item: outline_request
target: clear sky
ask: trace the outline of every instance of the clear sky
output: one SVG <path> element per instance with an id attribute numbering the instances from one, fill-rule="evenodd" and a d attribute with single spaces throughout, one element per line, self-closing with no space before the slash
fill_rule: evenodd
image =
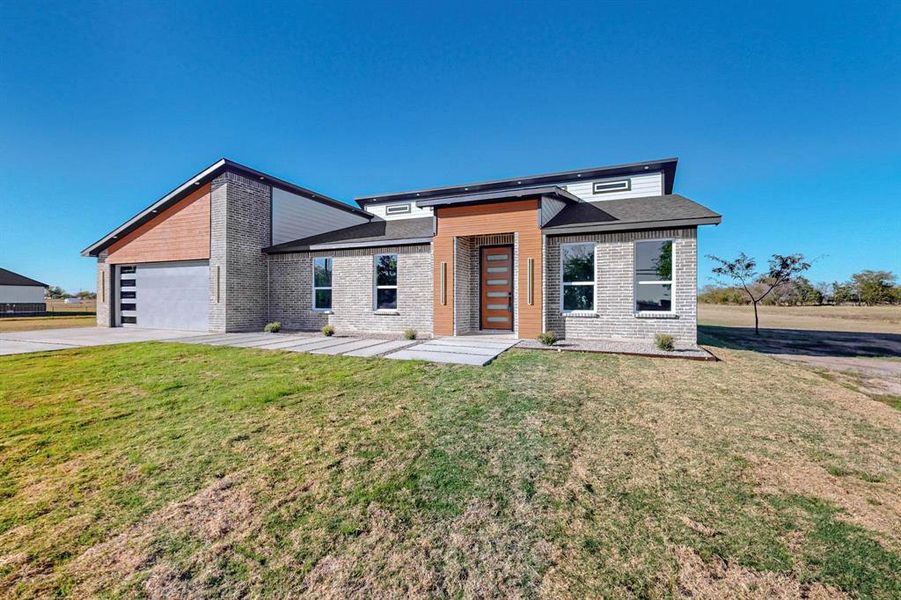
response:
<path id="1" fill-rule="evenodd" d="M 418 2 L 406 3 L 175 3 L 167 8 L 145 2 L 43 3 L 0 0 L 0 266 L 71 290 L 94 288 L 94 262 L 78 252 L 205 166 L 223 156 L 343 200 L 368 194 L 675 156 L 680 159 L 674 190 L 725 215 L 721 226 L 701 228 L 700 253 L 766 255 L 799 252 L 819 258 L 810 276 L 815 280 L 843 279 L 862 268 L 901 269 L 901 2 L 884 3 L 560 3 Z M 701 259 L 700 284 L 708 283 L 710 263 Z"/>

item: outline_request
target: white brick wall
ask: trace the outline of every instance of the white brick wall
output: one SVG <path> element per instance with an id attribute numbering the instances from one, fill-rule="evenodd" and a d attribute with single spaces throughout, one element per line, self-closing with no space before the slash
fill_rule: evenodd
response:
<path id="1" fill-rule="evenodd" d="M 696 341 L 697 257 L 696 228 L 547 237 L 545 259 L 545 328 L 567 338 L 596 338 L 650 341 L 657 332 L 673 334 L 679 344 L 694 345 Z M 674 314 L 661 318 L 649 318 L 636 316 L 634 309 L 633 285 L 634 241 L 662 238 L 674 239 Z M 596 248 L 595 275 L 595 314 L 588 316 L 563 315 L 560 309 L 560 244 L 574 242 L 593 242 Z"/>
<path id="2" fill-rule="evenodd" d="M 416 329 L 420 336 L 429 336 L 432 332 L 432 258 L 430 245 L 418 245 L 345 250 L 326 252 L 276 254 L 269 256 L 269 270 L 270 320 L 281 322 L 285 329 L 319 329 L 328 322 L 340 332 L 386 333 L 397 334 L 409 327 Z M 396 253 L 398 257 L 398 314 L 383 314 L 375 312 L 373 299 L 374 265 L 375 254 Z M 332 300 L 332 314 L 312 311 L 312 257 L 333 257 Z"/>

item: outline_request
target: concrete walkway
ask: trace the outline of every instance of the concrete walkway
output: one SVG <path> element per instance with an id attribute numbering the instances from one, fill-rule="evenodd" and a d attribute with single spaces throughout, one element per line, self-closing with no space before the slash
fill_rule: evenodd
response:
<path id="1" fill-rule="evenodd" d="M 196 344 L 312 353 L 317 354 L 368 357 L 382 356 L 399 360 L 422 360 L 434 362 L 482 366 L 488 364 L 501 353 L 517 343 L 515 339 L 499 339 L 495 337 L 449 337 L 422 341 L 392 340 L 346 336 L 325 337 L 317 333 L 269 333 L 257 332 L 247 333 L 201 334 L 194 332 L 133 328 L 71 328 L 0 334 L 0 355 L 15 354 L 91 346 L 149 341 L 167 341 Z"/>
<path id="2" fill-rule="evenodd" d="M 197 332 L 134 328 L 109 328 L 84 327 L 80 328 L 49 329 L 26 332 L 16 332 L 0 333 L 0 355 L 8 355 L 73 348 L 161 340 L 176 340 L 183 337 L 196 336 Z"/>

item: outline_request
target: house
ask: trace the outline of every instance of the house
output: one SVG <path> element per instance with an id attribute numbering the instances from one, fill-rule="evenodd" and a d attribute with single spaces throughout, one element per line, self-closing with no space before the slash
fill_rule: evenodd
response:
<path id="1" fill-rule="evenodd" d="M 48 285 L 0 267 L 0 313 L 6 314 L 11 313 L 33 313 L 46 311 L 45 295 Z"/>
<path id="2" fill-rule="evenodd" d="M 720 223 L 720 215 L 672 191 L 678 159 L 666 159 L 453 186 L 359 197 L 352 206 L 225 159 L 202 171 L 84 250 L 83 255 L 97 258 L 98 324 L 224 332 L 261 329 L 268 321 L 280 321 L 286 329 L 314 330 L 330 323 L 340 332 L 399 333 L 411 327 L 423 335 L 446 336 L 502 331 L 524 339 L 549 329 L 561 337 L 648 340 L 657 332 L 671 333 L 680 344 L 696 344 L 696 275 L 698 226 Z"/>

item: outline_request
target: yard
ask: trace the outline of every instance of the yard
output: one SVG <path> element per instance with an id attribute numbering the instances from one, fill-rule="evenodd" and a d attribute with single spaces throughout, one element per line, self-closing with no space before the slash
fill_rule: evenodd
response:
<path id="1" fill-rule="evenodd" d="M 31 317 L 8 317 L 0 318 L 0 333 L 19 331 L 29 331 L 49 329 L 56 329 L 76 327 L 89 327 L 96 326 L 96 315 L 82 315 L 80 316 L 53 316 Z"/>
<path id="2" fill-rule="evenodd" d="M 0 358 L 0 596 L 135 596 L 423 596 L 664 597 L 683 596 L 896 597 L 901 591 L 901 412 L 800 365 L 783 363 L 762 354 L 718 348 L 719 363 L 513 350 L 482 368 L 150 342 Z"/>
<path id="3" fill-rule="evenodd" d="M 765 328 L 781 328 L 825 331 L 901 333 L 901 306 L 843 306 L 760 306 L 760 327 Z M 754 312 L 751 306 L 718 305 L 698 303 L 698 323 L 704 325 L 739 327 L 754 327 Z"/>

